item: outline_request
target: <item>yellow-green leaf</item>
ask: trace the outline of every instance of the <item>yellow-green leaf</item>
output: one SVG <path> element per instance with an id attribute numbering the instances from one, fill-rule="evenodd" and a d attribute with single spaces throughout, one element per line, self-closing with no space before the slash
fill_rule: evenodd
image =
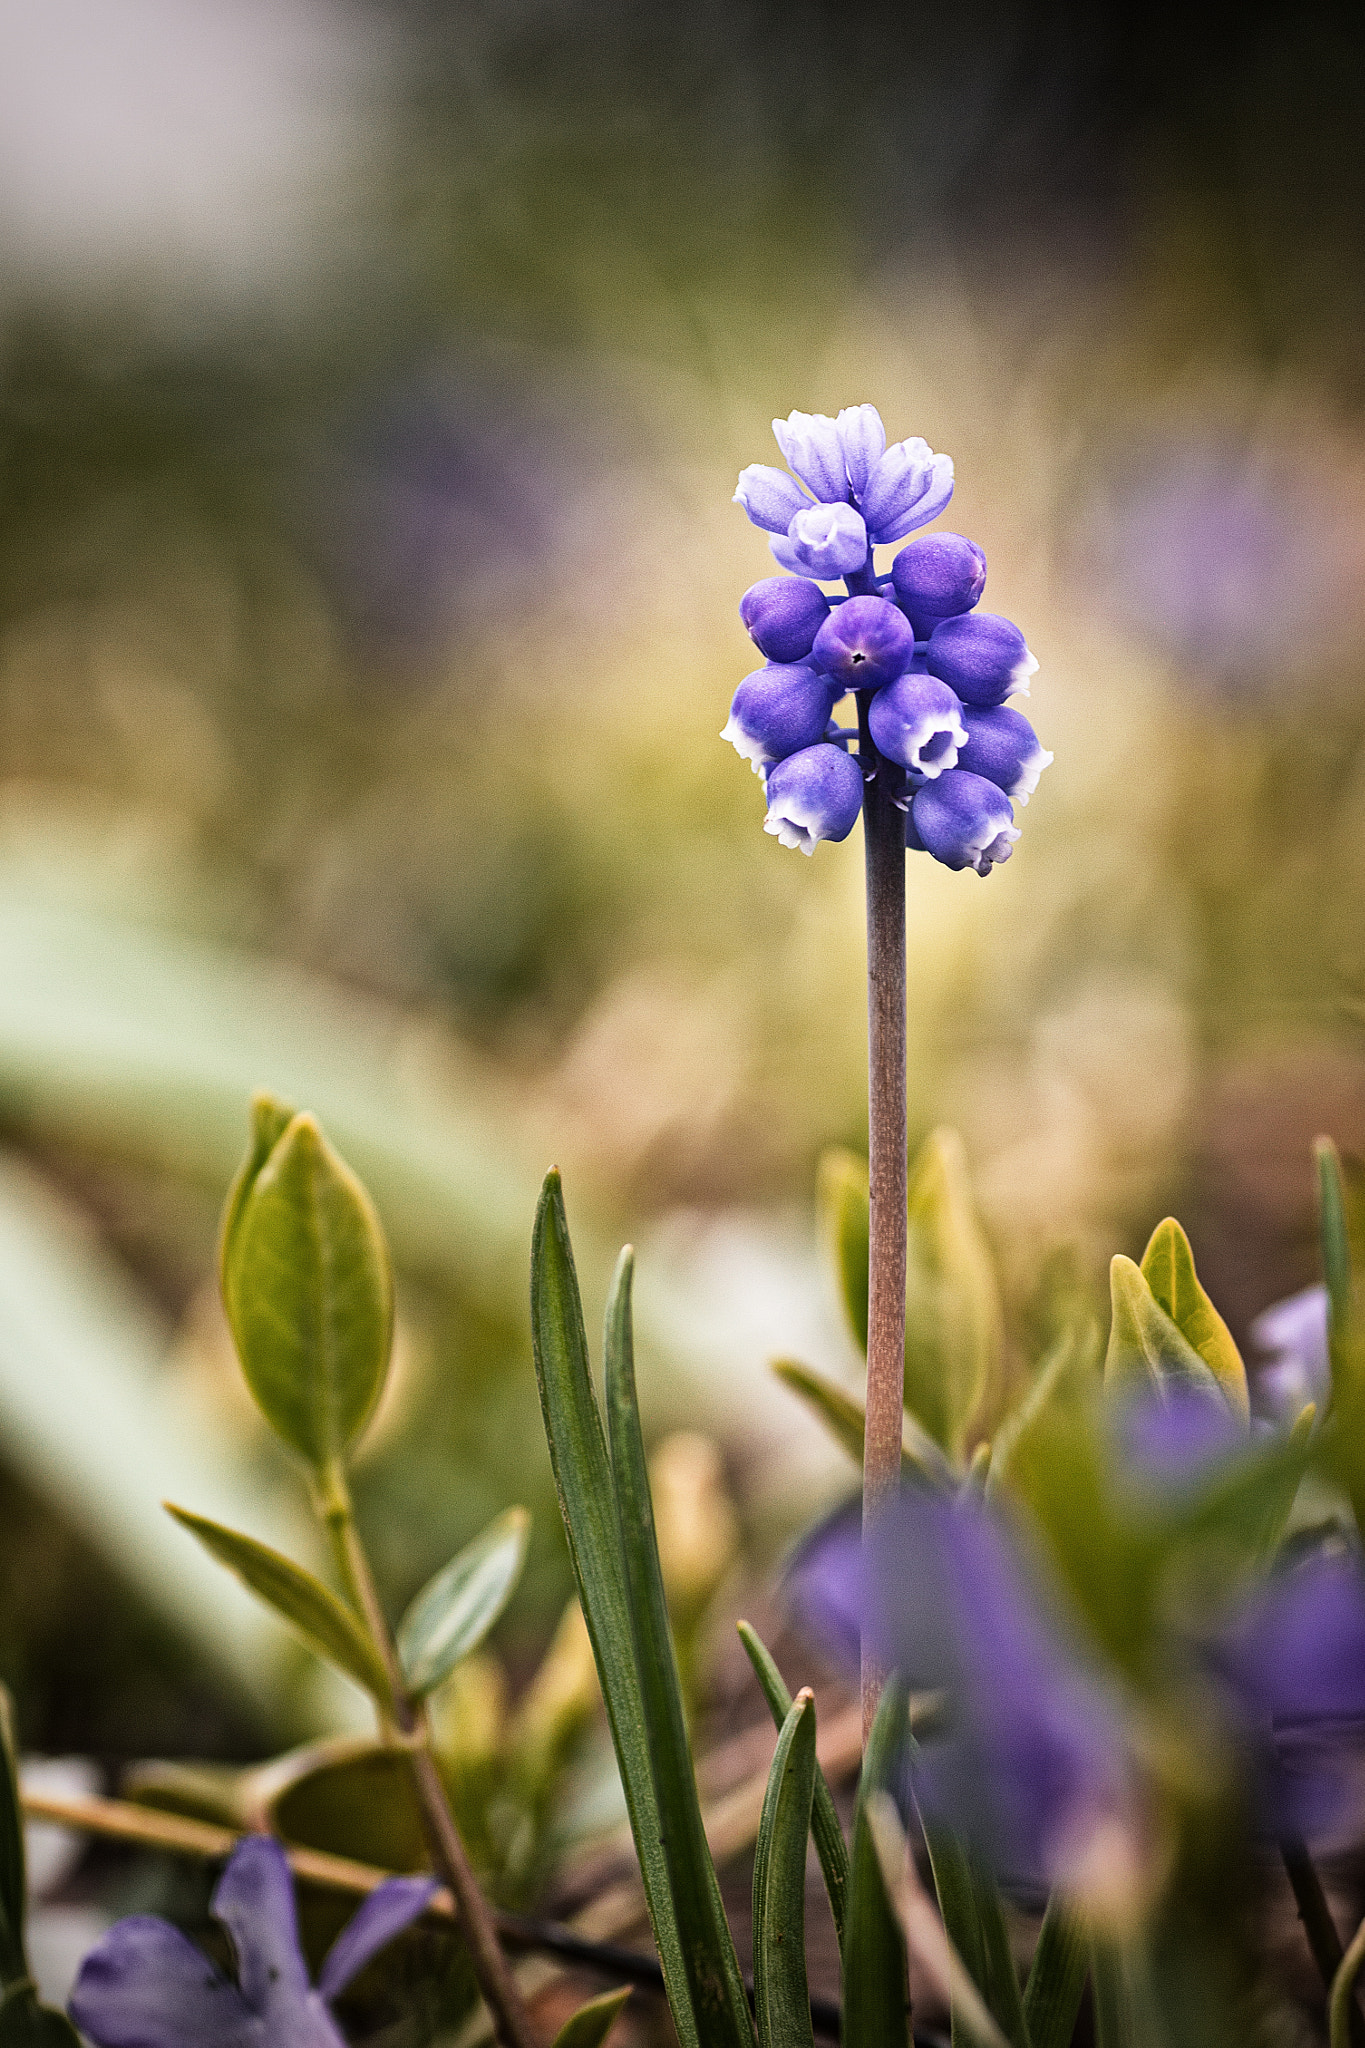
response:
<path id="1" fill-rule="evenodd" d="M 231 1249 L 244 1204 L 269 1155 L 296 1113 L 293 1108 L 262 1090 L 253 1096 L 251 1104 L 252 1131 L 249 1148 L 229 1188 L 220 1225 L 219 1250 L 220 1283 L 225 1293 Z"/>
<path id="2" fill-rule="evenodd" d="M 630 1985 L 598 1995 L 579 2009 L 564 2024 L 555 2037 L 553 2048 L 599 2048 L 631 1994 Z"/>
<path id="3" fill-rule="evenodd" d="M 383 1662 L 358 1619 L 328 1588 L 295 1562 L 256 1539 L 166 1502 L 167 1511 L 213 1555 L 292 1627 L 308 1646 L 374 1696 L 386 1709 L 391 1703 L 391 1691 Z"/>
<path id="4" fill-rule="evenodd" d="M 908 1198 L 907 1295 L 905 1354 L 905 1406 L 953 1459 L 961 1458 L 969 1426 L 992 1386 L 998 1367 L 1001 1344 L 1001 1312 L 994 1264 L 973 1206 L 962 1144 L 955 1132 L 943 1128 L 930 1134 L 913 1165 Z"/>
<path id="5" fill-rule="evenodd" d="M 428 1582 L 411 1603 L 397 1631 L 396 1645 L 407 1685 L 414 1697 L 425 1696 L 443 1682 L 458 1662 L 481 1642 L 507 1605 L 524 1563 L 530 1520 L 525 1510 L 515 1506 L 501 1515 Z"/>
<path id="6" fill-rule="evenodd" d="M 1156 1300 L 1209 1367 L 1234 1412 L 1249 1423 L 1249 1396 L 1245 1366 L 1229 1330 L 1199 1281 L 1189 1241 L 1181 1225 L 1170 1216 L 1157 1226 L 1142 1257 L 1141 1270 Z"/>
<path id="7" fill-rule="evenodd" d="M 1106 1390 L 1123 1395 L 1153 1390 L 1163 1392 L 1178 1387 L 1214 1394 L 1221 1390 L 1210 1367 L 1154 1295 L 1140 1267 L 1122 1254 L 1114 1256 L 1110 1268 L 1112 1320 L 1104 1371 Z"/>
<path id="8" fill-rule="evenodd" d="M 258 1404 L 276 1432 L 316 1470 L 322 1472 L 342 1458 L 374 1410 L 386 1376 L 392 1339 L 392 1284 L 387 1246 L 373 1204 L 356 1176 L 330 1147 L 311 1114 L 294 1115 L 252 1177 L 225 1236 L 225 1304 L 246 1379 Z M 258 1142 L 267 1135 L 276 1106 L 270 1105 L 258 1116 Z"/>
<path id="9" fill-rule="evenodd" d="M 867 1345 L 869 1286 L 869 1176 L 867 1163 L 846 1149 L 837 1146 L 824 1152 L 818 1170 L 818 1202 L 824 1232 L 834 1259 L 840 1294 L 853 1333 L 864 1352 Z"/>

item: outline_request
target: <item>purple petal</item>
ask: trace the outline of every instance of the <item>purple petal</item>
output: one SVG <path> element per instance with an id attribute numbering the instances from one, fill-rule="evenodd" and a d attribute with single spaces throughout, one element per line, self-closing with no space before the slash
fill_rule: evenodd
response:
<path id="1" fill-rule="evenodd" d="M 299 1945 L 293 1882 L 284 1848 L 270 1836 L 258 1835 L 245 1838 L 231 1856 L 213 1897 L 210 1910 L 231 1935 L 238 1962 L 238 1975 L 244 1997 L 253 2010 L 264 2013 L 284 2001 L 304 2001 L 310 1987 Z"/>
<path id="2" fill-rule="evenodd" d="M 77 2026 L 99 2048 L 268 2048 L 264 2021 L 252 2012 L 238 1989 L 221 1976 L 201 1950 L 167 1922 L 147 1915 L 119 1920 L 84 1959 L 70 1997 L 69 2010 Z"/>
<path id="3" fill-rule="evenodd" d="M 397 1877 L 386 1880 L 367 1898 L 334 1943 L 323 1962 L 316 1989 L 328 2001 L 339 1994 L 368 1961 L 422 1914 L 440 1887 L 435 1879 Z"/>
<path id="4" fill-rule="evenodd" d="M 824 1649 L 834 1663 L 854 1675 L 859 1670 L 862 1593 L 861 1499 L 855 1499 L 835 1511 L 804 1537 L 790 1559 L 785 1576 L 786 1594 L 798 1623 Z"/>
<path id="5" fill-rule="evenodd" d="M 1325 1287 L 1319 1283 L 1271 1305 L 1256 1317 L 1249 1328 L 1254 1346 L 1267 1357 L 1256 1373 L 1254 1384 L 1258 1407 L 1279 1420 L 1292 1422 L 1307 1402 L 1314 1401 L 1322 1413 L 1330 1392 L 1327 1297 Z"/>

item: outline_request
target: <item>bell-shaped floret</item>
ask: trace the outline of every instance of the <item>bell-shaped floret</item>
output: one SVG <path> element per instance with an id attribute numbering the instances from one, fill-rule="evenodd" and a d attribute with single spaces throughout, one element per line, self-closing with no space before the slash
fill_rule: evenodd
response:
<path id="1" fill-rule="evenodd" d="M 947 618 L 932 631 L 925 658 L 928 671 L 947 683 L 966 704 L 989 708 L 1000 704 L 1013 694 L 1028 695 L 1028 679 L 1039 667 L 1017 626 L 1001 616 L 975 613 Z"/>
<path id="2" fill-rule="evenodd" d="M 914 655 L 914 631 L 896 605 L 876 596 L 855 596 L 836 607 L 818 631 L 812 648 L 813 660 L 847 689 L 880 688 L 907 670 Z"/>
<path id="3" fill-rule="evenodd" d="M 979 602 L 986 583 L 986 560 L 982 549 L 963 536 L 947 533 L 919 536 L 897 554 L 891 566 L 891 578 L 897 598 L 925 638 L 940 620 L 968 612 Z"/>
<path id="4" fill-rule="evenodd" d="M 1014 802 L 1026 805 L 1044 769 L 1053 761 L 1053 754 L 1042 748 L 1029 721 L 1020 713 L 1008 707 L 983 708 L 969 705 L 964 710 L 967 739 L 957 758 L 957 765 L 997 785 Z"/>
<path id="5" fill-rule="evenodd" d="M 867 531 L 861 514 L 845 503 L 810 505 L 793 516 L 786 537 L 774 537 L 769 545 L 779 565 L 799 575 L 828 579 L 849 575 L 865 565 L 868 550 Z"/>
<path id="6" fill-rule="evenodd" d="M 876 693 L 868 712 L 870 732 L 880 752 L 923 781 L 935 779 L 956 766 L 967 737 L 962 705 L 947 685 L 928 675 L 906 674 Z"/>
<path id="7" fill-rule="evenodd" d="M 783 456 L 793 471 L 822 503 L 846 502 L 850 493 L 844 455 L 837 422 L 827 416 L 807 414 L 794 410 L 785 421 L 776 419 L 772 422 L 774 435 Z"/>
<path id="8" fill-rule="evenodd" d="M 728 723 L 721 733 L 756 770 L 762 765 L 773 763 L 823 740 L 834 700 L 834 688 L 826 677 L 806 664 L 770 664 L 746 677 L 735 692 Z"/>
<path id="9" fill-rule="evenodd" d="M 830 614 L 829 600 L 812 580 L 775 576 L 759 580 L 745 592 L 739 607 L 741 620 L 761 653 L 772 663 L 800 663 L 810 654 L 818 629 Z"/>
<path id="10" fill-rule="evenodd" d="M 773 466 L 753 464 L 741 471 L 733 501 L 741 505 L 753 524 L 770 532 L 785 535 L 795 514 L 810 505 L 810 500 L 791 476 Z"/>
<path id="11" fill-rule="evenodd" d="M 768 807 L 763 829 L 778 838 L 781 844 L 811 855 L 817 842 L 823 839 L 839 841 L 847 837 L 861 809 L 863 785 L 860 767 L 839 746 L 820 742 L 788 757 L 769 770 L 766 787 Z"/>
<path id="12" fill-rule="evenodd" d="M 860 498 L 869 478 L 885 451 L 886 445 L 885 429 L 879 413 L 872 404 L 862 404 L 840 410 L 836 424 L 847 476 L 854 493 Z"/>
<path id="13" fill-rule="evenodd" d="M 953 465 L 951 457 L 934 453 L 921 437 L 913 437 L 889 447 L 870 474 L 865 490 L 860 494 L 863 512 L 873 544 L 887 544 L 930 522 L 945 509 L 953 492 Z"/>
<path id="14" fill-rule="evenodd" d="M 970 867 L 984 878 L 993 866 L 1010 858 L 1013 844 L 1019 837 L 1009 801 L 995 784 L 968 771 L 954 767 L 916 791 L 911 807 L 914 827 L 925 850 L 943 864 L 957 870 Z"/>

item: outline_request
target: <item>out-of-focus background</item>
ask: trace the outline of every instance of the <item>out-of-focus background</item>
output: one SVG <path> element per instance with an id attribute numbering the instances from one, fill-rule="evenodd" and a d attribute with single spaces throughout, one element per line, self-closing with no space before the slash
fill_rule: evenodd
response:
<path id="1" fill-rule="evenodd" d="M 1020 621 L 1041 663 L 1030 710 L 1055 756 L 1012 862 L 986 883 L 910 862 L 911 1126 L 961 1128 L 1018 1334 L 1044 1271 L 1066 1256 L 1085 1286 L 1174 1208 L 1234 1329 L 1314 1273 L 1308 1144 L 1317 1128 L 1365 1146 L 1365 698 L 1362 40 L 1356 9 L 1308 2 L 1235 11 L 739 0 L 654 10 L 627 0 L 0 0 L 0 1663 L 30 1748 L 96 1755 L 257 1755 L 323 1713 L 271 1630 L 156 1509 L 162 1495 L 306 1547 L 302 1496 L 237 1385 L 212 1281 L 216 1217 L 258 1084 L 314 1109 L 377 1194 L 401 1268 L 399 1365 L 357 1483 L 386 1591 L 396 1603 L 509 1500 L 537 1513 L 531 1570 L 498 1638 L 514 1671 L 543 1639 L 569 1585 L 535 1404 L 523 1296 L 538 1175 L 559 1160 L 593 1303 L 621 1237 L 638 1241 L 649 1423 L 711 1434 L 759 1569 L 848 1475 L 766 1370 L 777 1351 L 853 1372 L 815 1240 L 812 1189 L 821 1148 L 865 1141 L 860 835 L 805 862 L 762 834 L 760 789 L 717 733 L 751 656 L 735 603 L 770 560 L 730 497 L 740 465 L 773 459 L 772 415 L 875 401 L 893 437 L 920 433 L 958 464 L 949 525 L 985 546 L 989 606 Z"/>

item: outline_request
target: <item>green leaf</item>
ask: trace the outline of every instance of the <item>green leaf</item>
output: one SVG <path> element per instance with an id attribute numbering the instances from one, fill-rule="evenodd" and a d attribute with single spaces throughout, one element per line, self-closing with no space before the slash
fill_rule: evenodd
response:
<path id="1" fill-rule="evenodd" d="M 865 1427 L 865 1407 L 863 1401 L 823 1374 L 796 1361 L 784 1359 L 774 1361 L 772 1369 L 785 1386 L 805 1402 L 834 1438 L 861 1467 L 864 1453 Z M 957 1477 L 936 1443 L 927 1436 L 914 1416 L 906 1414 L 903 1431 L 902 1470 L 927 1479 L 940 1488 L 954 1487 Z"/>
<path id="2" fill-rule="evenodd" d="M 1089 1961 L 1084 1926 L 1058 1893 L 1052 1894 L 1047 1907 L 1026 1982 L 1023 2005 L 1032 2048 L 1070 2048 L 1086 1980 Z"/>
<path id="3" fill-rule="evenodd" d="M 1063 1329 L 1042 1360 L 1027 1391 L 1002 1422 L 994 1438 L 985 1489 L 988 1497 L 1006 1478 L 1020 1446 L 1054 1402 L 1067 1400 L 1092 1385 L 1098 1364 L 1099 1336 L 1095 1324 L 1088 1320 Z"/>
<path id="4" fill-rule="evenodd" d="M 24 1941 L 26 1901 L 26 1879 L 22 1816 L 18 1785 L 12 1702 L 8 1691 L 0 1687 L 0 1819 L 0 1989 L 29 1977 Z"/>
<path id="5" fill-rule="evenodd" d="M 275 1145 L 296 1113 L 294 1109 L 264 1091 L 258 1091 L 251 1100 L 251 1138 L 248 1151 L 229 1188 L 220 1225 L 219 1252 L 220 1284 L 225 1294 L 231 1252 L 242 1210 L 254 1184 Z"/>
<path id="6" fill-rule="evenodd" d="M 591 1376 L 581 1305 L 558 1172 L 547 1176 L 537 1209 L 533 1239 L 531 1296 L 533 1353 L 548 1444 L 580 1600 L 593 1647 L 672 2016 L 682 2048 L 701 2048 L 672 1898 L 669 1869 L 651 1766 L 652 1733 L 644 1714 L 611 1468 Z"/>
<path id="7" fill-rule="evenodd" d="M 705 1832 L 687 1734 L 675 1653 L 670 1631 L 636 1395 L 631 1314 L 633 1255 L 628 1247 L 620 1254 L 607 1307 L 605 1334 L 605 1380 L 608 1439 L 640 1688 L 661 1823 L 667 1843 L 673 1902 L 694 2011 L 707 2048 L 752 2048 L 752 2026 L 744 1983 L 727 1922 Z"/>
<path id="8" fill-rule="evenodd" d="M 817 1760 L 812 1805 L 811 1831 L 821 1866 L 841 1953 L 843 1948 L 848 1877 L 848 1854 L 843 1832 L 825 1775 Z M 769 1651 L 748 1622 L 740 1619 L 736 1627 L 776 1725 L 780 1730 L 792 1708 L 793 1700 Z"/>
<path id="9" fill-rule="evenodd" d="M 905 1689 L 895 1677 L 887 1681 L 867 1744 L 854 1819 L 843 1959 L 843 2048 L 905 2048 L 909 2035 L 905 1943 L 883 1883 L 869 1808 L 871 1800 L 894 1780 L 908 1737 L 908 1701 Z"/>
<path id="10" fill-rule="evenodd" d="M 392 1703 L 390 1683 L 380 1656 L 351 1610 L 311 1574 L 266 1544 L 167 1502 L 167 1512 L 263 1601 L 281 1615 L 313 1651 L 353 1679 L 387 1709 Z"/>
<path id="11" fill-rule="evenodd" d="M 0 2006 L 0 2048 L 81 2048 L 80 2038 L 71 2022 L 61 2013 L 41 2005 L 33 1988 L 23 1987 L 6 1998 Z"/>
<path id="12" fill-rule="evenodd" d="M 1002 2033 L 1017 2048 L 1029 2048 L 1029 2037 L 999 1889 L 986 1865 L 972 1855 L 951 1830 L 928 1822 L 924 1829 L 940 1910 L 947 1935 Z M 963 2037 L 963 2015 L 953 2008 L 953 2038 L 956 2043 Z"/>
<path id="13" fill-rule="evenodd" d="M 225 1304 L 248 1385 L 274 1430 L 320 1474 L 338 1463 L 371 1414 L 384 1384 L 391 1349 L 393 1306 L 389 1256 L 378 1217 L 361 1183 L 327 1143 L 312 1115 L 294 1116 L 255 1175 L 240 1204 L 225 1250 Z"/>
<path id="14" fill-rule="evenodd" d="M 1158 1302 L 1142 1270 L 1129 1258 L 1117 1254 L 1110 1263 L 1112 1323 L 1104 1370 L 1105 1389 L 1121 1395 L 1178 1388 L 1223 1397 L 1216 1375 L 1164 1308 Z"/>
<path id="15" fill-rule="evenodd" d="M 1233 1412 L 1249 1423 L 1249 1397 L 1245 1365 L 1228 1328 L 1199 1281 L 1189 1241 L 1181 1225 L 1169 1216 L 1155 1228 L 1144 1253 L 1140 1268 L 1156 1300 L 1209 1367 Z"/>
<path id="16" fill-rule="evenodd" d="M 603 1993 L 586 2003 L 565 2022 L 555 2037 L 553 2048 L 599 2048 L 631 1994 L 631 1986 Z"/>
<path id="17" fill-rule="evenodd" d="M 869 1175 L 867 1163 L 845 1148 L 829 1148 L 821 1158 L 817 1178 L 818 1204 L 825 1235 L 832 1251 L 842 1302 L 855 1338 L 865 1353 L 867 1345 L 869 1302 Z"/>
<path id="18" fill-rule="evenodd" d="M 1002 1336 L 1001 1310 L 995 1268 L 972 1203 L 963 1148 L 956 1132 L 942 1128 L 930 1134 L 913 1165 L 908 1195 L 907 1306 L 905 1353 L 905 1406 L 955 1462 L 961 1458 L 969 1426 L 993 1385 L 999 1366 Z"/>
<path id="19" fill-rule="evenodd" d="M 1122 1955 L 1111 1942 L 1096 1937 L 1091 1943 L 1090 1972 L 1094 2017 L 1094 2036 L 1096 2048 L 1138 2048 L 1130 1986 Z"/>
<path id="20" fill-rule="evenodd" d="M 427 1583 L 410 1604 L 397 1631 L 396 1646 L 409 1692 L 420 1699 L 440 1685 L 462 1658 L 478 1646 L 504 1610 L 522 1570 L 531 1520 L 525 1510 L 516 1506 L 502 1514 Z"/>
<path id="21" fill-rule="evenodd" d="M 756 1844 L 752 1896 L 752 1922 L 756 2012 L 759 2048 L 814 2048 L 805 1957 L 804 1905 L 806 1853 L 816 1772 L 816 1720 L 812 1693 L 804 1688 L 783 1722 L 768 1778 Z"/>

